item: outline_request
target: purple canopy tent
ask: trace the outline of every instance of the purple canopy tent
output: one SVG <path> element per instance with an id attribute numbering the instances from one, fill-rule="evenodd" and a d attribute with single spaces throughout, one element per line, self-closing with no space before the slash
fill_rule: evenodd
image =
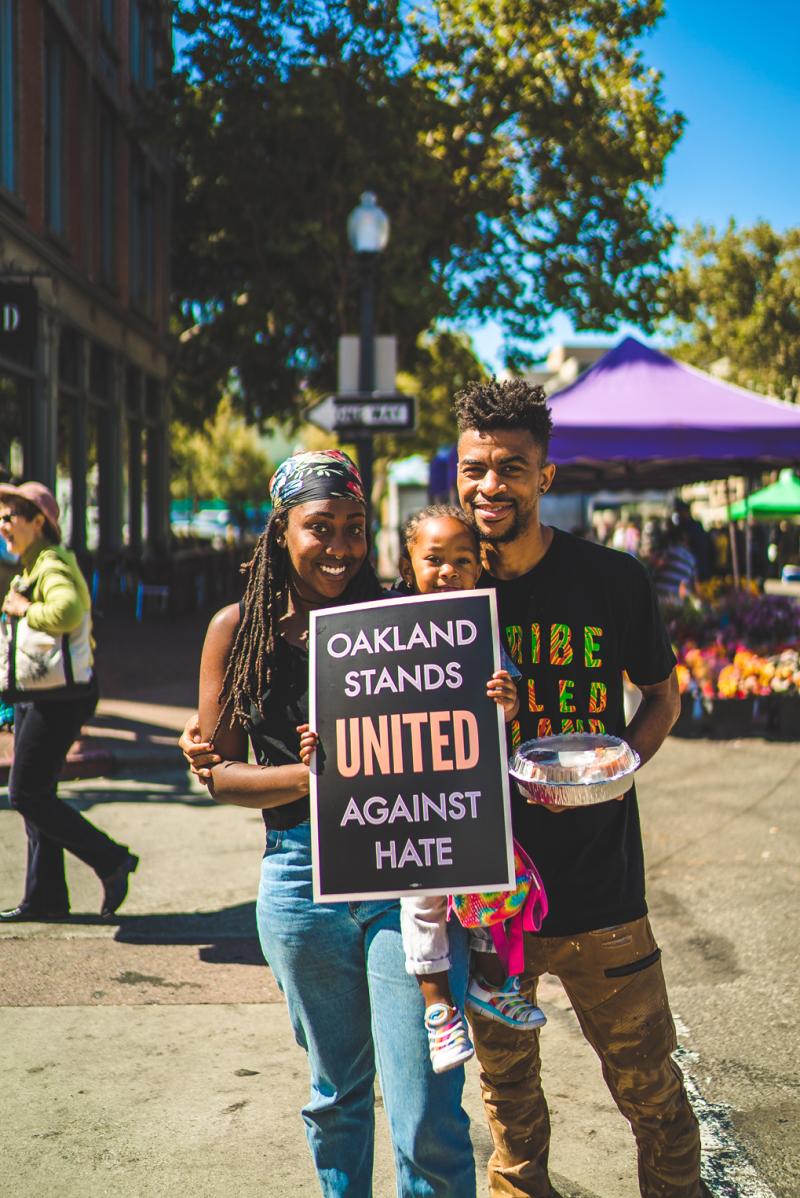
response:
<path id="1" fill-rule="evenodd" d="M 692 482 L 756 473 L 800 462 L 800 406 L 772 400 L 717 379 L 628 337 L 597 361 L 578 381 L 549 398 L 555 427 L 549 457 L 558 465 L 554 489 L 563 492 L 612 488 L 671 488 Z"/>

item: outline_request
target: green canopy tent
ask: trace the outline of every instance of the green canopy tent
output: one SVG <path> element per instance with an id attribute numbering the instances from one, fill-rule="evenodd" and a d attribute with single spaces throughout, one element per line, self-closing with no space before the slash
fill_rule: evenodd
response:
<path id="1" fill-rule="evenodd" d="M 731 505 L 729 510 L 730 518 L 734 520 L 746 519 L 748 515 L 767 519 L 800 518 L 800 480 L 791 468 L 782 469 L 777 481 L 741 500 Z"/>

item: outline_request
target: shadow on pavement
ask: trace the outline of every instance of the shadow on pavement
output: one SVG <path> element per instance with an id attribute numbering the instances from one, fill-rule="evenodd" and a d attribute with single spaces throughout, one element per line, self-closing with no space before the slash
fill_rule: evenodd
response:
<path id="1" fill-rule="evenodd" d="M 107 739 L 115 741 L 115 747 L 122 748 L 137 742 L 146 742 L 155 739 L 156 743 L 167 749 L 172 748 L 176 763 L 180 763 L 183 759 L 177 745 L 178 733 L 173 726 L 177 719 L 168 723 L 161 720 L 151 720 L 139 718 L 131 714 L 122 714 L 102 711 L 94 714 L 87 723 L 87 727 L 91 732 L 93 740 L 100 740 L 106 735 Z"/>
<path id="2" fill-rule="evenodd" d="M 59 784 L 59 798 L 67 801 L 79 811 L 86 811 L 95 806 L 111 803 L 164 803 L 179 804 L 184 807 L 211 808 L 220 806 L 213 798 L 187 792 L 186 774 L 181 774 L 174 783 L 165 783 L 163 772 L 149 780 L 146 774 L 138 775 L 131 770 L 124 773 L 114 773 L 109 780 L 100 779 L 93 785 L 88 785 L 83 780 L 79 791 L 71 792 L 67 781 Z M 0 794 L 0 810 L 10 810 L 8 794 Z"/>
<path id="3" fill-rule="evenodd" d="M 198 953 L 199 959 L 204 962 L 214 964 L 235 964 L 254 965 L 263 967 L 266 963 L 257 938 L 228 941 L 219 944 L 201 947 Z"/>
<path id="4" fill-rule="evenodd" d="M 199 913 L 170 913 L 120 917 L 119 926 L 114 938 L 118 942 L 135 944 L 200 945 L 199 958 L 207 963 L 218 964 L 241 964 L 264 965 L 264 960 L 256 934 L 254 901 L 215 911 Z"/>

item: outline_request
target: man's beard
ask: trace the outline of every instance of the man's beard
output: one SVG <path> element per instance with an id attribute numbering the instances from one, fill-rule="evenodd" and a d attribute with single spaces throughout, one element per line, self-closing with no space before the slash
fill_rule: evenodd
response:
<path id="1" fill-rule="evenodd" d="M 525 532 L 530 522 L 530 513 L 521 516 L 518 508 L 515 504 L 513 511 L 513 518 L 510 524 L 504 531 L 495 533 L 484 530 L 475 519 L 475 525 L 481 542 L 496 546 L 513 542 Z M 474 503 L 472 507 L 474 518 L 475 510 Z"/>

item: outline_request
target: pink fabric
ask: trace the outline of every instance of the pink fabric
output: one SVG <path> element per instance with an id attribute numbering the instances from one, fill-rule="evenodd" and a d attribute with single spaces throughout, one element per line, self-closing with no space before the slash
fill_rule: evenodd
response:
<path id="1" fill-rule="evenodd" d="M 538 932 L 548 911 L 548 902 L 542 881 L 535 866 L 530 861 L 530 867 L 533 874 L 533 882 L 523 909 L 504 923 L 493 924 L 489 927 L 497 953 L 510 976 L 520 975 L 524 969 L 524 932 Z"/>

